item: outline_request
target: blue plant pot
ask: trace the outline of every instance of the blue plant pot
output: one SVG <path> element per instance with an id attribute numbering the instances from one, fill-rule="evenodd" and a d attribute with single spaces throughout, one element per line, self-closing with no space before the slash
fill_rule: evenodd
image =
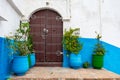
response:
<path id="1" fill-rule="evenodd" d="M 33 67 L 36 63 L 35 53 L 31 53 L 33 54 L 30 54 L 30 59 L 31 61 L 30 60 L 31 64 L 30 67 Z"/>
<path id="2" fill-rule="evenodd" d="M 28 56 L 14 56 L 12 67 L 12 71 L 18 76 L 21 76 L 25 74 L 29 69 L 28 60 Z"/>
<path id="3" fill-rule="evenodd" d="M 70 56 L 70 67 L 76 69 L 78 69 L 82 67 L 82 61 L 81 56 L 82 55 L 78 54 L 71 53 Z"/>

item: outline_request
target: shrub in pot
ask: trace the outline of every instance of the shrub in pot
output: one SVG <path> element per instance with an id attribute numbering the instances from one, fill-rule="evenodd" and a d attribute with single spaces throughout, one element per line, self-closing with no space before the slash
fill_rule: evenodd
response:
<path id="1" fill-rule="evenodd" d="M 71 67 L 75 69 L 80 68 L 82 64 L 82 63 L 80 52 L 81 48 L 82 50 L 82 45 L 78 39 L 79 39 L 79 36 L 76 34 L 74 33 L 79 30 L 79 28 L 71 29 L 71 28 L 67 31 L 65 30 L 63 37 L 63 46 L 66 51 L 67 49 L 67 55 L 69 58 L 70 64 L 69 62 L 70 66 Z"/>
<path id="2" fill-rule="evenodd" d="M 27 43 L 28 29 L 28 27 L 29 23 L 21 23 L 19 28 L 16 30 L 15 34 L 14 34 L 11 36 L 7 37 L 7 42 L 10 43 L 9 48 L 12 49 L 12 54 L 14 54 L 14 57 L 12 65 L 12 69 L 13 73 L 17 74 L 15 75 L 20 75 L 20 76 L 25 74 L 28 70 L 29 69 L 28 60 L 28 55 L 30 52 L 27 45 L 28 41 Z M 13 43 L 10 42 L 10 40 L 13 40 Z"/>
<path id="3" fill-rule="evenodd" d="M 36 62 L 35 53 L 33 49 L 33 46 L 32 37 L 29 32 L 28 41 L 27 39 L 28 45 L 27 43 L 28 47 L 28 50 L 29 48 L 30 54 L 29 53 L 28 57 L 29 66 L 30 68 L 34 66 Z"/>
<path id="4" fill-rule="evenodd" d="M 28 60 L 28 55 L 26 54 L 30 53 L 26 51 L 29 51 L 25 48 L 27 48 L 26 43 L 27 42 L 17 42 L 17 45 L 19 45 L 19 48 L 17 49 L 17 53 L 18 54 L 14 55 L 14 57 L 12 65 L 12 70 L 15 74 L 20 76 L 25 74 L 28 70 L 29 69 Z M 13 45 L 16 45 L 16 41 L 15 44 Z M 19 49 L 20 48 L 22 49 Z"/>
<path id="5" fill-rule="evenodd" d="M 97 38 L 96 36 L 97 42 L 93 51 L 94 54 L 92 56 L 92 64 L 93 68 L 97 69 L 101 69 L 103 66 L 104 60 L 104 56 L 106 51 L 101 42 L 100 43 L 100 39 L 102 36 L 98 34 L 97 33 Z"/>
<path id="6" fill-rule="evenodd" d="M 90 63 L 88 62 L 84 62 L 83 64 L 83 68 L 89 68 L 90 67 Z"/>

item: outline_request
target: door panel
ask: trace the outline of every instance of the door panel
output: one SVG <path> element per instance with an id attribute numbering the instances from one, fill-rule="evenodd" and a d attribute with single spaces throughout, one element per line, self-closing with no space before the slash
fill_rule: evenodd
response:
<path id="1" fill-rule="evenodd" d="M 60 63 L 62 62 L 62 56 L 64 55 L 60 55 L 60 52 L 62 52 L 62 44 L 63 28 L 63 23 L 61 19 L 60 18 L 61 16 L 57 13 L 53 11 L 46 9 L 45 10 L 41 10 L 33 14 L 30 19 L 31 34 L 33 39 L 33 46 L 36 53 L 37 64 L 41 65 L 46 64 L 48 65 L 46 66 L 50 66 L 47 64 L 52 64 L 52 66 L 56 66 Z M 61 66 L 60 64 L 59 66 Z"/>

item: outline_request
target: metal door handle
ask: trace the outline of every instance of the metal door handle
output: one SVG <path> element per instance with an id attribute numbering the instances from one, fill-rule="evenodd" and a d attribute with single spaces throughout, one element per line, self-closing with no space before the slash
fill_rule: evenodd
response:
<path id="1" fill-rule="evenodd" d="M 48 29 L 44 28 L 43 31 L 46 35 L 48 33 Z"/>
<path id="2" fill-rule="evenodd" d="M 43 31 L 42 35 L 41 35 L 43 39 L 47 39 L 46 38 L 48 31 L 45 27 L 43 30 Z"/>
<path id="3" fill-rule="evenodd" d="M 63 54 L 64 53 L 58 50 L 56 53 L 57 56 L 59 56 Z"/>

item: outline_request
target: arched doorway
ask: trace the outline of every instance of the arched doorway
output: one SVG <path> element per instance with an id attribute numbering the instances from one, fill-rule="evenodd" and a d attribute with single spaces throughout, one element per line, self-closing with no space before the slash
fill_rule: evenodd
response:
<path id="1" fill-rule="evenodd" d="M 33 46 L 36 53 L 36 65 L 39 66 L 62 66 L 62 59 L 63 55 L 61 54 L 62 50 L 62 44 L 63 28 L 63 23 L 61 19 L 61 17 L 57 12 L 47 9 L 42 10 L 38 11 L 31 16 L 30 20 L 30 24 L 31 32 L 30 30 L 33 40 Z"/>

